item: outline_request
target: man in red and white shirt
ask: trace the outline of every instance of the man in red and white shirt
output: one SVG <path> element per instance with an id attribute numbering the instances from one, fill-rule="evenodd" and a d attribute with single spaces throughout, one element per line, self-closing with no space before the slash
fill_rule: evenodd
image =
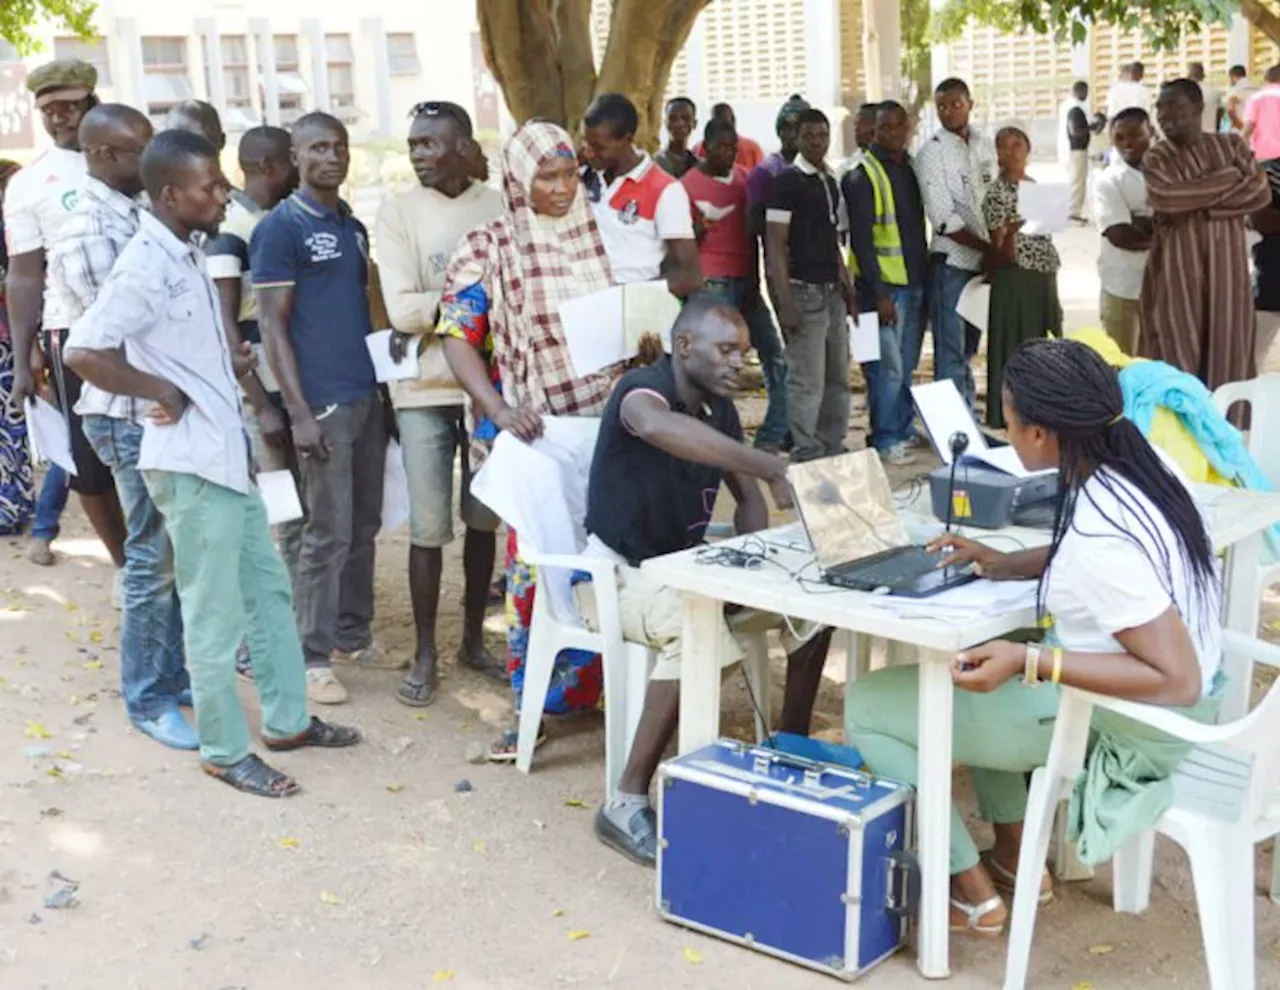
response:
<path id="1" fill-rule="evenodd" d="M 639 119 L 635 106 L 622 94 L 609 93 L 598 96 L 584 114 L 584 142 L 588 166 L 583 177 L 616 283 L 648 281 L 665 276 L 671 293 L 683 299 L 701 287 L 703 283 L 688 197 L 683 186 L 633 145 Z"/>

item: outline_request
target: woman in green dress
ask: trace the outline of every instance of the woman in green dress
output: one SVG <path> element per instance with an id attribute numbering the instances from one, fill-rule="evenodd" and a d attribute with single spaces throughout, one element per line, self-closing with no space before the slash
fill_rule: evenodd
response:
<path id="1" fill-rule="evenodd" d="M 1032 145 L 1026 133 L 1017 127 L 1004 127 L 995 136 L 999 176 L 990 187 L 983 201 L 984 220 L 991 234 L 993 265 L 989 274 L 991 292 L 987 336 L 988 363 L 987 424 L 995 429 L 1005 428 L 1000 399 L 1005 365 L 1019 346 L 1027 340 L 1062 334 L 1063 315 L 1055 279 L 1062 262 L 1049 236 L 1021 233 L 1022 221 L 1018 214 L 1018 183 L 1031 180 L 1025 172 Z"/>

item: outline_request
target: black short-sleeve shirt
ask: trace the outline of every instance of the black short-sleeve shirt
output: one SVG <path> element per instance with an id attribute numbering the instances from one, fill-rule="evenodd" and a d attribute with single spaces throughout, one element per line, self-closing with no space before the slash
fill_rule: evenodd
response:
<path id="1" fill-rule="evenodd" d="M 726 397 L 710 397 L 699 410 L 685 409 L 677 394 L 671 356 L 665 356 L 652 366 L 628 372 L 617 384 L 604 412 L 589 478 L 586 529 L 635 566 L 648 559 L 689 548 L 702 542 L 713 512 L 722 477 L 720 469 L 679 459 L 630 433 L 622 418 L 622 403 L 632 392 L 645 392 L 660 398 L 674 411 L 692 415 L 739 442 L 744 437 L 733 401 Z"/>
<path id="2" fill-rule="evenodd" d="M 809 171 L 794 164 L 774 177 L 766 201 L 766 221 L 778 218 L 782 212 L 789 215 L 788 253 L 790 278 L 816 284 L 832 284 L 840 281 L 843 260 L 839 243 L 838 229 L 841 194 L 835 178 L 826 172 Z"/>

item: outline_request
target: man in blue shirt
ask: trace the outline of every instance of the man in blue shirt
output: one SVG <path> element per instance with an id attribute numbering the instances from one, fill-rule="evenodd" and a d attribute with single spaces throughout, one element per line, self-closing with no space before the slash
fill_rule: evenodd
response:
<path id="1" fill-rule="evenodd" d="M 319 111 L 300 118 L 293 129 L 293 149 L 301 186 L 255 227 L 250 244 L 252 276 L 258 299 L 260 330 L 271 370 L 283 395 L 300 464 L 308 512 L 295 579 L 295 609 L 307 665 L 309 698 L 318 703 L 337 704 L 346 700 L 347 692 L 331 671 L 332 659 L 378 666 L 379 656 L 372 642 L 374 541 L 381 524 L 384 464 L 387 441 L 383 408 L 365 338 L 372 331 L 368 299 L 369 267 L 367 230 L 338 195 L 350 164 L 347 132 L 341 121 Z"/>

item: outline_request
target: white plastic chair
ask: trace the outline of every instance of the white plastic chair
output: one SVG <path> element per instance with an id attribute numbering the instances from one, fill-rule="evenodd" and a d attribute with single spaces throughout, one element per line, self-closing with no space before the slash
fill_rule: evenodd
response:
<path id="1" fill-rule="evenodd" d="M 1195 745 L 1173 774 L 1174 803 L 1151 830 L 1134 838 L 1118 850 L 1113 862 L 1113 901 L 1116 912 L 1140 913 L 1149 902 L 1155 831 L 1168 836 L 1186 851 L 1190 861 L 1212 990 L 1249 990 L 1255 986 L 1253 845 L 1280 834 L 1280 791 L 1275 773 L 1280 766 L 1280 687 L 1274 686 L 1251 713 L 1226 725 L 1205 725 L 1160 707 L 1109 698 L 1067 687 L 1063 692 L 1047 764 L 1033 773 L 1019 863 L 1004 986 L 1005 990 L 1022 990 L 1026 985 L 1039 885 L 1057 803 L 1068 795 L 1083 766 L 1092 712 L 1095 706 L 1126 716 Z M 1257 661 L 1280 668 L 1280 647 L 1225 630 L 1223 651 L 1241 660 L 1245 670 Z"/>

